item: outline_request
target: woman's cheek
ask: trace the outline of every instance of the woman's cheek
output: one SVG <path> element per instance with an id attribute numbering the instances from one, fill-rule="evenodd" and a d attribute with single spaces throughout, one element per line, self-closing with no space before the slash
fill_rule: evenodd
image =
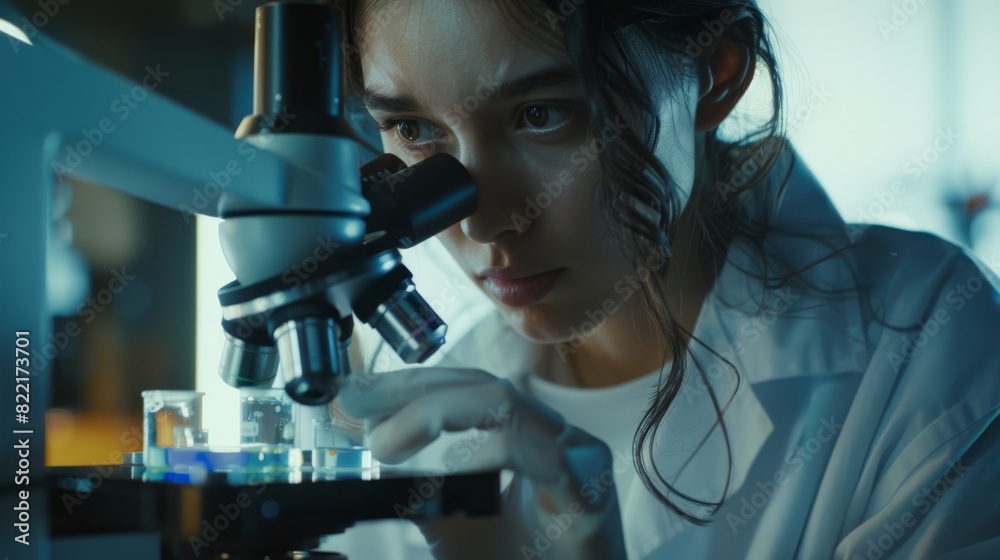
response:
<path id="1" fill-rule="evenodd" d="M 583 238 L 595 239 L 604 237 L 606 229 L 600 200 L 598 196 L 602 175 L 599 165 L 595 164 L 587 169 L 579 172 L 566 170 L 542 183 L 543 187 L 536 197 L 543 199 L 551 195 L 552 217 L 563 223 L 563 227 L 570 227 L 585 232 Z"/>

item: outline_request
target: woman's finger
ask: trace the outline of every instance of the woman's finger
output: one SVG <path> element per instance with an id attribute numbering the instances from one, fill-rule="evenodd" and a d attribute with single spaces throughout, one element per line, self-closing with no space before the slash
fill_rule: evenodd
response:
<path id="1" fill-rule="evenodd" d="M 398 462 L 406 459 L 439 437 L 443 431 L 461 431 L 473 427 L 510 434 L 512 445 L 516 445 L 516 438 L 526 433 L 542 438 L 554 446 L 567 425 L 560 415 L 536 403 L 515 389 L 509 382 L 500 380 L 493 383 L 447 388 L 419 397 L 376 426 L 370 434 L 370 444 L 377 457 L 386 462 Z"/>
<path id="2" fill-rule="evenodd" d="M 446 389 L 488 383 L 497 381 L 496 377 L 481 370 L 473 369 L 439 368 L 428 367 L 407 369 L 374 374 L 370 373 L 352 373 L 351 376 L 360 376 L 358 380 L 344 380 L 339 392 L 338 401 L 341 410 L 355 418 L 377 417 L 391 415 L 419 397 Z"/>
<path id="3" fill-rule="evenodd" d="M 555 444 L 551 438 L 523 432 L 515 436 L 505 430 L 486 430 L 469 436 L 452 445 L 446 452 L 445 459 L 457 471 L 474 471 L 494 470 L 503 468 L 510 469 L 538 482 L 546 484 L 554 484 L 559 482 L 564 474 L 563 448 Z"/>

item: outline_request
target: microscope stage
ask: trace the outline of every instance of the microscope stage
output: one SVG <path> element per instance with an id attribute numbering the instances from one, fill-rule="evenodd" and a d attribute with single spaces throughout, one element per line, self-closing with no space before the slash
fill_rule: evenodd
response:
<path id="1" fill-rule="evenodd" d="M 497 514 L 500 507 L 500 472 L 460 473 L 424 473 L 384 467 L 365 471 L 313 472 L 307 469 L 263 474 L 209 473 L 193 484 L 183 475 L 145 473 L 141 466 L 54 467 L 47 469 L 53 536 L 111 533 L 159 532 L 166 558 L 201 557 L 201 552 L 212 552 L 221 558 L 256 558 L 238 551 L 291 550 L 318 546 L 320 536 L 339 533 L 359 521 L 390 518 L 422 520 L 464 512 L 470 516 Z"/>

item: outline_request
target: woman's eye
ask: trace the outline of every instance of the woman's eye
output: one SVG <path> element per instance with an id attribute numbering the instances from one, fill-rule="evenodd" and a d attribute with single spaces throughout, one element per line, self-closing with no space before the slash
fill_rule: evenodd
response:
<path id="1" fill-rule="evenodd" d="M 529 106 L 524 109 L 520 120 L 523 127 L 532 133 L 537 134 L 542 134 L 556 131 L 570 123 L 577 114 L 577 110 L 570 108 L 552 106 L 552 105 L 537 104 Z"/>
<path id="2" fill-rule="evenodd" d="M 528 108 L 525 112 L 525 122 L 530 126 L 537 128 L 541 128 L 548 124 L 550 115 L 547 107 L 536 105 Z"/>
<path id="3" fill-rule="evenodd" d="M 419 124 L 414 121 L 399 121 L 396 126 L 396 130 L 400 137 L 409 142 L 418 142 L 421 132 L 421 128 Z"/>
<path id="4" fill-rule="evenodd" d="M 443 137 L 443 130 L 429 123 L 415 119 L 395 119 L 378 123 L 379 129 L 383 131 L 391 131 L 394 139 L 402 148 L 413 151 L 424 151 Z"/>

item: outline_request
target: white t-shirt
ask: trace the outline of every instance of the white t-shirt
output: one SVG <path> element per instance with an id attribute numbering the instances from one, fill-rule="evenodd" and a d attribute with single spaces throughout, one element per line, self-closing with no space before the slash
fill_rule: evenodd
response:
<path id="1" fill-rule="evenodd" d="M 557 411 L 571 424 L 597 437 L 609 445 L 615 458 L 615 462 L 629 465 L 628 469 L 620 469 L 615 474 L 615 484 L 621 501 L 633 484 L 638 481 L 632 455 L 632 443 L 641 419 L 655 393 L 660 374 L 659 370 L 614 386 L 599 388 L 584 388 L 558 384 L 535 375 L 529 376 L 527 392 Z M 554 357 L 556 352 L 545 352 Z M 663 371 L 669 371 L 669 362 Z M 559 361 L 553 358 L 549 364 Z"/>

